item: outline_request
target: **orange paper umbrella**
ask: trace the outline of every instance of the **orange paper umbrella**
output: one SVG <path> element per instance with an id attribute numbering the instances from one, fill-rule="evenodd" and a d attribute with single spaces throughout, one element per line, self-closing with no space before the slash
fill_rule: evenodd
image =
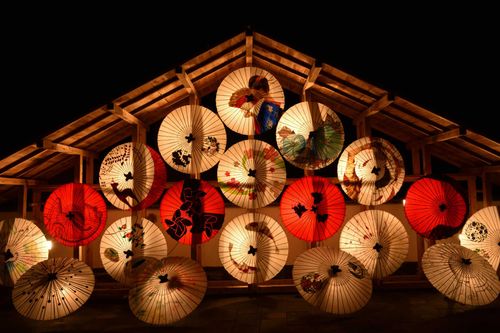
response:
<path id="1" fill-rule="evenodd" d="M 433 286 L 440 292 L 449 298 L 463 304 L 474 305 L 485 305 L 494 301 L 500 292 L 500 281 L 495 271 L 489 263 L 481 256 L 475 252 L 457 244 L 449 243 L 440 243 L 429 247 L 424 253 L 422 260 L 422 266 L 424 273 Z"/>
<path id="2" fill-rule="evenodd" d="M 463 196 L 460 192 L 450 181 L 429 177 L 423 177 L 412 184 L 407 191 L 405 207 L 404 208 L 406 217 L 411 227 L 421 236 L 430 239 L 436 240 L 450 237 L 459 231 L 465 223 L 468 209 Z"/>
<path id="3" fill-rule="evenodd" d="M 203 298 L 207 289 L 207 278 L 204 270 L 198 263 L 188 258 L 182 257 L 169 257 L 161 260 L 158 264 L 147 267 L 143 272 L 139 274 L 137 281 L 129 292 L 129 305 L 132 311 L 137 318 L 144 322 L 156 325 L 166 325 L 171 324 L 185 317 L 195 310 Z"/>
<path id="4" fill-rule="evenodd" d="M 88 184 L 73 183 L 60 186 L 49 195 L 44 207 L 44 222 L 48 233 L 57 241 L 66 246 L 75 246 L 86 245 L 98 237 L 103 231 L 105 227 L 107 216 L 106 204 L 102 196 Z"/>
<path id="5" fill-rule="evenodd" d="M 165 187 L 166 179 L 166 169 L 160 154 L 147 145 L 138 143 L 126 143 L 114 147 L 106 156 L 101 164 L 99 175 L 100 186 L 106 198 L 116 207 L 123 210 L 131 209 L 136 210 L 145 209 L 155 202 L 161 195 Z"/>
<path id="6" fill-rule="evenodd" d="M 258 208 L 266 206 L 275 200 L 279 195 L 283 189 L 286 181 L 286 170 L 284 161 L 277 150 L 272 146 L 264 141 L 256 140 L 243 140 L 230 147 L 221 158 L 217 172 L 218 182 L 223 194 L 232 202 L 240 207 L 249 208 Z"/>
<path id="7" fill-rule="evenodd" d="M 280 212 L 284 226 L 295 236 L 299 238 L 310 242 L 323 240 L 332 236 L 338 231 L 344 220 L 346 208 L 344 198 L 339 189 L 326 178 L 318 176 L 306 176 L 292 183 L 284 192 L 280 203 Z"/>
<path id="8" fill-rule="evenodd" d="M 396 217 L 389 213 L 381 210 L 369 210 L 358 213 L 354 216 L 346 223 L 341 232 L 339 243 L 340 249 L 349 253 L 354 256 L 364 265 L 368 272 L 373 278 L 380 279 L 395 272 L 407 258 L 409 245 L 408 236 L 405 227 Z"/>
<path id="9" fill-rule="evenodd" d="M 218 162 L 226 147 L 226 133 L 224 125 L 218 116 L 210 110 L 200 105 L 187 105 L 178 108 L 169 113 L 162 122 L 158 132 L 158 148 L 163 158 L 172 168 L 183 173 L 194 174 L 203 172 L 211 168 Z"/>
<path id="10" fill-rule="evenodd" d="M 108 274 L 118 281 L 126 285 L 130 285 L 134 277 L 128 274 L 138 263 L 133 260 L 140 257 L 150 257 L 160 259 L 167 255 L 167 242 L 160 228 L 150 221 L 144 218 L 139 218 L 135 216 L 120 218 L 109 226 L 104 233 L 101 239 L 100 248 L 100 256 L 104 267 Z"/>
<path id="11" fill-rule="evenodd" d="M 221 228 L 224 220 L 225 208 L 224 200 L 218 191 L 207 182 L 194 179 L 187 180 L 178 182 L 167 191 L 163 197 L 160 204 L 160 214 L 163 225 L 170 236 L 179 242 L 185 244 L 191 244 L 194 238 L 197 244 L 206 242 L 216 235 Z"/>
<path id="12" fill-rule="evenodd" d="M 321 103 L 311 102 L 301 102 L 289 108 L 283 115 L 279 121 L 276 132 L 276 140 L 280 151 L 285 158 L 294 165 L 300 168 L 313 170 L 323 168 L 332 163 L 338 156 L 343 148 L 344 140 L 344 132 L 342 124 L 338 116 L 329 108 Z"/>
<path id="13" fill-rule="evenodd" d="M 403 183 L 405 174 L 403 159 L 398 151 L 391 143 L 384 139 L 372 137 L 364 137 L 353 142 L 346 148 L 340 157 L 337 167 L 338 178 L 345 193 L 352 199 L 363 205 L 377 205 L 382 204 L 394 197 L 401 187 Z"/>
<path id="14" fill-rule="evenodd" d="M 232 130 L 240 134 L 249 135 L 260 134 L 275 127 L 282 113 L 284 106 L 284 92 L 276 78 L 268 72 L 262 69 L 255 67 L 245 67 L 236 70 L 229 74 L 221 83 L 217 91 L 216 98 L 216 105 L 218 113 L 224 123 Z"/>
<path id="15" fill-rule="evenodd" d="M 12 295 L 13 303 L 17 311 L 24 316 L 31 319 L 42 320 L 51 320 L 63 317 L 79 309 L 89 298 L 94 288 L 95 280 L 94 275 L 91 268 L 84 263 L 76 259 L 63 257 L 51 258 L 38 263 L 32 267 L 19 279 L 14 287 Z"/>
<path id="16" fill-rule="evenodd" d="M 219 241 L 219 257 L 225 269 L 234 277 L 239 280 L 249 284 L 254 283 L 260 283 L 271 279 L 280 272 L 286 263 L 288 252 L 288 241 L 285 233 L 279 223 L 272 218 L 264 214 L 256 213 L 248 213 L 235 217 L 231 222 L 226 225 L 221 234 Z"/>
<path id="17" fill-rule="evenodd" d="M 42 231 L 31 221 L 20 218 L 13 218 L 0 221 L 0 284 L 7 286 L 12 287 L 21 276 L 30 268 L 39 262 L 48 259 L 48 250 L 45 237 Z"/>
<path id="18" fill-rule="evenodd" d="M 295 286 L 301 295 L 305 300 L 323 311 L 338 314 L 348 314 L 359 310 L 366 305 L 370 298 L 372 293 L 372 280 L 361 262 L 351 255 L 343 251 L 339 251 L 326 247 L 317 247 L 308 250 L 299 255 L 294 263 L 293 270 L 293 278 Z"/>
<path id="19" fill-rule="evenodd" d="M 482 209 L 473 214 L 466 222 L 459 237 L 461 245 L 476 252 L 484 257 L 492 266 L 496 270 L 498 269 L 500 258 L 500 227 L 499 206 L 490 206 Z"/>

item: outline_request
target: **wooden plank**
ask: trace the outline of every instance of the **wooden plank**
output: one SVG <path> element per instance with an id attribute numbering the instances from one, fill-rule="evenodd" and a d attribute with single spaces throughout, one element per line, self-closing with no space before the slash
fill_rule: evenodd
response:
<path id="1" fill-rule="evenodd" d="M 39 150 L 33 154 L 27 159 L 21 161 L 11 166 L 7 169 L 2 171 L 2 176 L 17 177 L 19 173 L 23 171 L 28 170 L 34 166 L 40 165 L 42 163 L 47 159 L 59 153 L 54 152 L 46 150 Z M 26 177 L 29 178 L 31 177 Z"/>
<path id="2" fill-rule="evenodd" d="M 249 30 L 247 30 L 245 36 L 245 52 L 246 66 L 252 66 L 253 52 L 253 31 Z"/>
<path id="3" fill-rule="evenodd" d="M 328 73 L 332 76 L 340 79 L 346 82 L 355 87 L 357 87 L 368 92 L 374 96 L 380 96 L 384 95 L 388 93 L 387 91 L 373 85 L 354 76 L 340 70 L 328 64 L 324 64 L 323 67 L 324 72 Z"/>
<path id="4" fill-rule="evenodd" d="M 379 112 L 385 108 L 389 105 L 393 103 L 394 99 L 393 97 L 388 94 L 385 94 L 379 99 L 358 115 L 354 120 L 355 123 L 361 120 L 361 119 L 365 119 Z"/>
<path id="5" fill-rule="evenodd" d="M 356 101 L 365 105 L 365 109 L 382 97 L 371 94 L 364 90 L 358 87 L 350 85 L 350 83 L 341 81 L 340 79 L 329 76 L 323 71 L 316 80 L 316 84 L 330 89 L 340 94 L 342 94 Z"/>
<path id="6" fill-rule="evenodd" d="M 214 71 L 219 69 L 229 63 L 234 61 L 238 58 L 243 58 L 246 52 L 245 45 L 243 45 L 238 48 L 232 50 L 224 54 L 203 66 L 196 69 L 190 72 L 189 73 L 195 86 L 197 86 L 197 81 L 203 78 Z"/>
<path id="7" fill-rule="evenodd" d="M 258 45 L 254 45 L 254 56 L 257 55 L 261 58 L 265 59 L 265 60 L 280 66 L 298 75 L 303 77 L 305 79 L 309 72 L 309 66 L 305 66 L 301 64 L 273 52 Z"/>
<path id="8" fill-rule="evenodd" d="M 256 32 L 254 34 L 254 40 L 260 44 L 264 45 L 269 48 L 277 50 L 294 58 L 302 62 L 310 65 L 314 64 L 315 60 L 314 58 L 285 45 L 274 40 L 266 36 Z"/>
<path id="9" fill-rule="evenodd" d="M 414 114 L 410 111 L 397 106 L 394 102 L 388 106 L 381 112 L 377 113 L 377 115 L 382 114 L 386 115 L 405 123 L 407 127 L 417 128 L 423 134 L 419 137 L 424 137 L 445 131 L 449 128 L 453 128 L 458 126 L 447 127 L 443 127 L 436 123 L 428 120 L 429 119 L 422 118 L 418 115 Z"/>
<path id="10" fill-rule="evenodd" d="M 316 85 L 309 90 L 312 92 L 318 92 L 326 96 L 325 97 L 333 99 L 335 103 L 339 103 L 344 105 L 356 111 L 347 116 L 351 119 L 358 115 L 358 114 L 367 107 L 365 105 L 358 102 L 336 92 L 332 90 L 319 85 Z"/>
<path id="11" fill-rule="evenodd" d="M 324 104 L 330 108 L 335 112 L 351 118 L 358 114 L 359 110 L 338 101 L 332 96 L 330 96 L 334 94 L 330 91 L 319 89 L 317 85 L 308 90 L 311 94 L 312 97 L 311 101 L 316 101 Z"/>
<path id="12" fill-rule="evenodd" d="M 406 146 L 410 148 L 414 146 L 418 146 L 424 144 L 432 144 L 449 140 L 457 138 L 461 136 L 465 135 L 465 129 L 460 127 L 458 128 L 454 128 L 444 132 L 438 134 L 432 135 L 417 139 L 413 141 L 407 143 Z"/>
<path id="13" fill-rule="evenodd" d="M 114 103 L 111 103 L 111 105 L 108 105 L 108 111 L 114 115 L 120 118 L 126 122 L 130 124 L 131 124 L 145 128 L 147 128 L 147 125 L 145 124 L 139 119 L 118 105 Z"/>
<path id="14" fill-rule="evenodd" d="M 169 70 L 169 71 L 161 75 L 131 91 L 113 100 L 113 103 L 118 105 L 123 108 L 128 107 L 130 101 L 141 97 L 138 97 L 144 94 L 148 95 L 153 93 L 160 87 L 164 86 L 167 82 L 171 80 L 176 76 L 174 70 Z"/>
<path id="15" fill-rule="evenodd" d="M 102 149 L 93 146 L 94 143 L 100 141 L 106 141 L 117 133 L 123 132 L 121 131 L 126 128 L 136 127 L 118 119 L 114 119 L 114 122 L 108 122 L 101 127 L 100 128 L 92 127 L 85 131 L 82 131 L 81 135 L 78 135 L 78 140 L 71 145 L 76 146 L 85 146 L 88 150 L 100 152 Z"/>
<path id="16" fill-rule="evenodd" d="M 315 62 L 309 71 L 307 78 L 302 90 L 302 94 L 303 100 L 307 100 L 307 99 L 305 95 L 306 91 L 313 86 L 314 86 L 315 82 L 318 77 L 320 73 L 322 68 L 320 63 Z"/>
<path id="17" fill-rule="evenodd" d="M 66 137 L 79 130 L 86 127 L 102 118 L 104 116 L 108 114 L 108 113 L 105 109 L 101 107 L 85 115 L 57 130 L 44 137 L 46 139 L 50 141 L 54 141 L 61 142 L 62 138 Z"/>
<path id="18" fill-rule="evenodd" d="M 490 165 L 486 166 L 476 167 L 462 168 L 461 171 L 465 173 L 479 175 L 477 174 L 488 173 L 500 173 L 500 164 L 493 164 L 495 165 Z"/>
<path id="19" fill-rule="evenodd" d="M 55 143 L 49 140 L 45 139 L 43 139 L 41 143 L 37 144 L 38 147 L 41 148 L 55 151 L 61 153 L 72 155 L 79 155 L 92 158 L 98 158 L 98 154 L 95 152 L 78 148 L 73 147 L 68 145 L 57 143 Z"/>
<path id="20" fill-rule="evenodd" d="M 490 148 L 492 150 L 500 153 L 500 143 L 482 135 L 468 129 L 467 128 L 466 135 L 467 139 L 469 139 L 477 143 Z"/>
<path id="21" fill-rule="evenodd" d="M 456 123 L 424 108 L 408 101 L 396 95 L 393 106 L 400 108 L 411 114 L 416 118 L 426 121 L 439 129 L 455 128 L 460 126 Z"/>
<path id="22" fill-rule="evenodd" d="M 490 146 L 473 140 L 468 137 L 468 131 L 466 131 L 466 134 L 452 141 L 452 143 L 462 148 L 472 152 L 492 161 L 493 163 L 500 162 L 500 151 L 496 150 L 494 145 Z"/>
<path id="23" fill-rule="evenodd" d="M 31 155 L 37 152 L 39 152 L 39 148 L 37 147 L 36 143 L 33 143 L 4 158 L 0 161 L 0 170 L 7 168 L 11 165 L 19 163 L 19 161 L 23 160 L 27 158 Z"/>
<path id="24" fill-rule="evenodd" d="M 36 179 L 27 179 L 23 178 L 7 177 L 0 177 L 0 185 L 14 185 L 25 186 L 23 185 L 33 186 L 45 183 L 46 182 Z"/>

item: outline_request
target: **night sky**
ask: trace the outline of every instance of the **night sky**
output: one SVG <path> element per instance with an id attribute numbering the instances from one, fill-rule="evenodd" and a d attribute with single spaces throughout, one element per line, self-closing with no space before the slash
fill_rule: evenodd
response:
<path id="1" fill-rule="evenodd" d="M 2 23 L 2 54 L 3 102 L 0 159 L 66 124 L 154 78 L 252 26 L 254 30 L 398 95 L 493 139 L 500 141 L 498 127 L 491 118 L 498 113 L 497 93 L 500 55 L 495 49 L 498 45 L 499 20 L 493 20 L 491 9 L 456 8 L 444 11 L 425 9 L 400 10 L 398 14 L 381 14 L 368 10 L 362 14 L 358 9 L 327 11 L 315 6 L 308 10 L 297 10 L 287 13 L 250 8 L 244 14 L 238 11 L 233 15 L 217 14 L 192 15 L 180 10 L 167 11 L 150 7 L 148 11 L 126 8 L 125 12 L 80 8 L 58 8 L 66 13 L 61 15 L 44 4 L 44 8 L 19 8 L 7 13 L 15 23 Z"/>

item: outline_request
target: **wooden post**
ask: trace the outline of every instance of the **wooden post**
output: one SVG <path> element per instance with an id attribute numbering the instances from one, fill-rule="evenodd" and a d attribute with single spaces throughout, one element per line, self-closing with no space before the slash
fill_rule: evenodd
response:
<path id="1" fill-rule="evenodd" d="M 483 172 L 481 176 L 482 186 L 482 198 L 483 208 L 487 207 L 492 205 L 492 186 L 491 182 L 488 181 L 488 173 L 484 172 Z"/>
<path id="2" fill-rule="evenodd" d="M 471 176 L 467 178 L 468 195 L 469 199 L 469 213 L 470 215 L 474 214 L 477 210 L 477 191 L 476 180 L 476 176 Z"/>

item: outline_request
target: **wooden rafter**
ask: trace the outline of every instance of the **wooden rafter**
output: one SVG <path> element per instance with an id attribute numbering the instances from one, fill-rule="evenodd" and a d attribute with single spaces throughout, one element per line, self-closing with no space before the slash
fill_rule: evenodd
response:
<path id="1" fill-rule="evenodd" d="M 245 41 L 246 57 L 245 55 L 246 62 L 246 66 L 252 66 L 253 54 L 253 30 L 249 27 L 246 31 L 245 37 Z"/>
<path id="2" fill-rule="evenodd" d="M 38 148 L 41 148 L 55 151 L 71 155 L 78 155 L 83 156 L 89 158 L 93 158 L 98 159 L 98 153 L 91 151 L 86 150 L 59 143 L 55 143 L 47 139 L 43 139 L 41 143 L 37 143 Z"/>
<path id="3" fill-rule="evenodd" d="M 44 183 L 45 182 L 39 180 L 33 179 L 14 178 L 6 177 L 0 177 L 0 185 L 20 185 L 25 186 L 23 185 L 34 186 L 39 185 Z"/>
<path id="4" fill-rule="evenodd" d="M 145 124 L 139 119 L 115 103 L 110 103 L 107 108 L 108 111 L 130 124 L 134 125 L 147 129 L 148 126 Z"/>
<path id="5" fill-rule="evenodd" d="M 461 127 L 459 127 L 447 131 L 445 132 L 430 136 L 425 137 L 408 143 L 406 147 L 412 148 L 410 147 L 417 146 L 423 144 L 432 144 L 440 142 L 442 142 L 460 137 L 466 135 L 466 129 Z"/>
<path id="6" fill-rule="evenodd" d="M 199 100 L 199 97 L 194 85 L 186 72 L 182 66 L 180 66 L 176 68 L 176 74 L 178 78 L 190 96 L 191 102 L 193 104 L 198 104 Z"/>
<path id="7" fill-rule="evenodd" d="M 379 112 L 389 105 L 393 103 L 394 102 L 394 98 L 389 94 L 384 94 L 380 99 L 376 101 L 372 104 L 355 118 L 353 120 L 354 124 L 365 119 Z"/>

